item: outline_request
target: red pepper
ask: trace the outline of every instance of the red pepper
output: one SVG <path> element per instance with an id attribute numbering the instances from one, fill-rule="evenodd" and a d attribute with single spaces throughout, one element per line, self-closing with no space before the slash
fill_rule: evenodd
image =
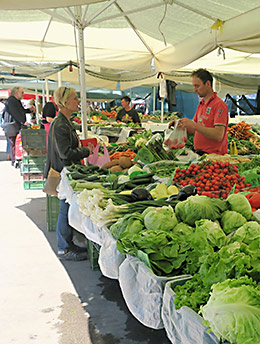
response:
<path id="1" fill-rule="evenodd" d="M 248 200 L 251 206 L 251 207 L 256 209 L 260 208 L 260 193 L 252 192 L 248 194 L 247 193 L 246 197 Z"/>

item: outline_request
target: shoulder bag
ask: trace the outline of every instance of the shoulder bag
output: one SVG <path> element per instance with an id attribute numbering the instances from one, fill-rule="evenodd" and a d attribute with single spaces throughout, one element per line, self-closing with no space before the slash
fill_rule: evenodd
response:
<path id="1" fill-rule="evenodd" d="M 59 185 L 61 178 L 60 172 L 57 171 L 51 167 L 50 167 L 43 191 L 44 192 L 49 195 L 56 196 L 58 196 L 57 187 Z M 52 135 L 52 144 L 51 157 L 50 166 L 52 166 L 52 162 L 54 157 L 54 133 L 53 135 L 54 129 L 54 124 L 53 122 Z"/>

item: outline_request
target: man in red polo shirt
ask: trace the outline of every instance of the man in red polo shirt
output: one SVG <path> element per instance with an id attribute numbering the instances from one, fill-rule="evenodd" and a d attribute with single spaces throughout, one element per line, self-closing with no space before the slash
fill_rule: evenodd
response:
<path id="1" fill-rule="evenodd" d="M 214 92 L 212 87 L 213 79 L 210 73 L 204 69 L 199 69 L 192 72 L 191 77 L 194 90 L 202 99 L 201 99 L 194 117 L 193 120 L 186 118 L 179 119 L 179 126 L 187 129 L 188 134 L 194 134 L 194 146 L 195 150 L 201 153 L 207 153 L 209 154 L 214 153 L 223 155 L 227 153 L 228 142 L 227 138 L 228 118 L 228 109 L 226 103 L 219 98 L 216 92 Z"/>

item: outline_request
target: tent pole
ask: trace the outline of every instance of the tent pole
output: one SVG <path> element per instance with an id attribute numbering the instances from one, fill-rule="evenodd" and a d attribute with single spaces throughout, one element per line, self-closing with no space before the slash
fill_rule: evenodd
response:
<path id="1" fill-rule="evenodd" d="M 161 123 L 163 123 L 164 111 L 164 98 L 161 98 Z"/>
<path id="2" fill-rule="evenodd" d="M 35 89 L 35 98 L 37 99 L 35 99 L 36 115 L 36 121 L 38 125 L 39 123 L 39 113 L 38 98 L 38 91 L 36 87 Z"/>
<path id="3" fill-rule="evenodd" d="M 87 114 L 86 94 L 86 90 L 85 69 L 85 64 L 84 43 L 84 30 L 80 25 L 78 28 L 77 26 L 78 34 L 79 55 L 79 61 L 80 83 L 80 87 L 81 107 L 82 127 L 83 139 L 87 139 L 87 119 L 86 112 Z"/>
<path id="4" fill-rule="evenodd" d="M 45 82 L 46 96 L 46 101 L 49 102 L 49 89 L 48 80 L 49 79 L 45 78 Z"/>
<path id="5" fill-rule="evenodd" d="M 58 87 L 61 87 L 62 85 L 62 78 L 61 71 L 59 71 L 58 74 Z"/>
<path id="6" fill-rule="evenodd" d="M 156 106 L 156 88 L 157 87 L 153 86 L 153 112 L 155 112 Z"/>

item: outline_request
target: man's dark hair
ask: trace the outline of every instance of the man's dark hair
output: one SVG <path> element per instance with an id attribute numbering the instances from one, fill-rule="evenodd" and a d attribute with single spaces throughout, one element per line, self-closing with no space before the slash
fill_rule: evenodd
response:
<path id="1" fill-rule="evenodd" d="M 210 81 L 211 87 L 213 83 L 213 78 L 210 72 L 205 69 L 199 68 L 201 69 L 194 70 L 191 75 L 192 78 L 194 76 L 199 78 L 203 83 L 204 84 L 208 81 Z"/>
<path id="2" fill-rule="evenodd" d="M 120 99 L 122 100 L 126 100 L 125 101 L 130 103 L 131 102 L 131 98 L 128 96 L 124 96 Z"/>

